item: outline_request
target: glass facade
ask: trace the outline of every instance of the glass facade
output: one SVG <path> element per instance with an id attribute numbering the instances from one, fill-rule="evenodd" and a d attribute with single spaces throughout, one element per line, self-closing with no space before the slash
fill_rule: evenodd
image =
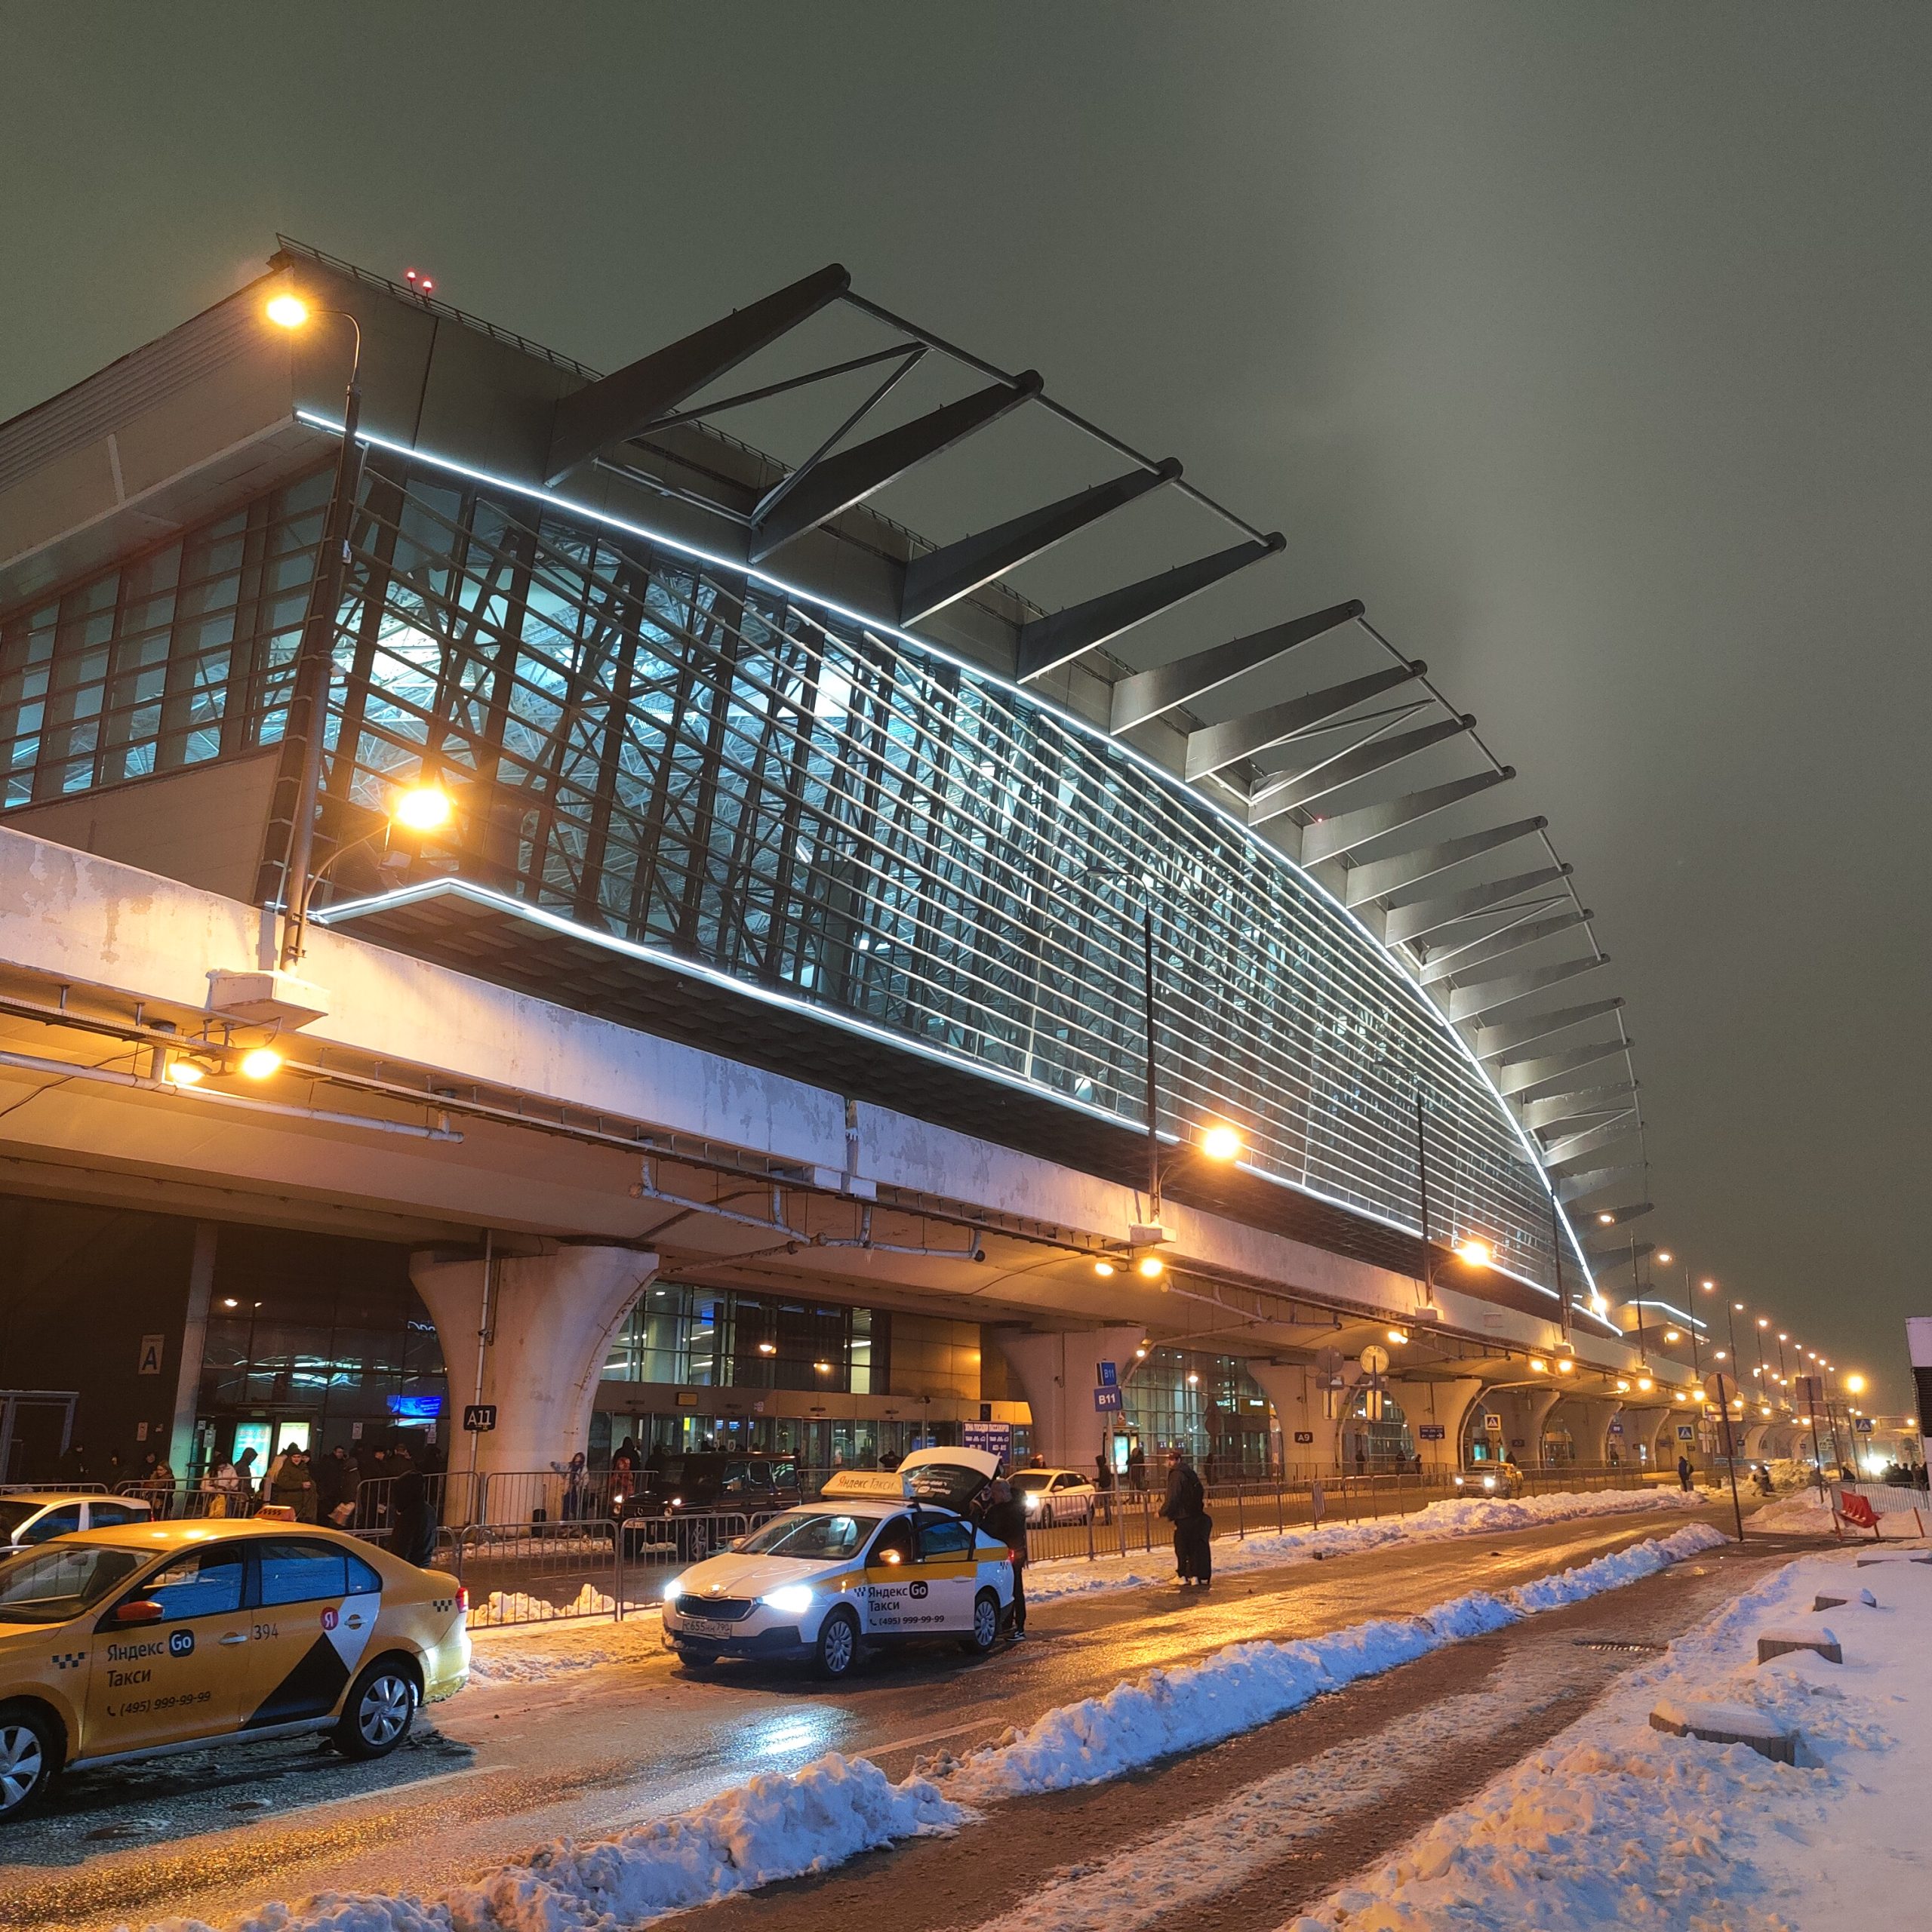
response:
<path id="1" fill-rule="evenodd" d="M 885 1388 L 885 1318 L 871 1311 L 798 1299 L 758 1297 L 733 1291 L 660 1284 L 648 1291 L 617 1332 L 601 1379 L 707 1387 L 814 1390 L 864 1394 Z"/>
<path id="2" fill-rule="evenodd" d="M 994 1075 L 1138 1126 L 1143 1100 L 1142 904 L 1154 903 L 1164 1128 L 1184 1137 L 1211 1118 L 1236 1123 L 1259 1172 L 1413 1231 L 1419 1223 L 1412 1106 L 1419 1090 L 1428 1109 L 1433 1226 L 1483 1235 L 1512 1272 L 1549 1284 L 1552 1212 L 1540 1174 L 1479 1071 L 1395 963 L 1302 872 L 1217 814 L 1200 795 L 995 680 L 682 553 L 379 453 L 366 469 L 333 684 L 324 832 L 357 836 L 397 780 L 437 777 L 462 795 L 454 854 L 463 876 L 663 952 L 846 1016 Z M 17 804 L 271 742 L 278 734 L 326 479 L 318 475 L 54 599 L 0 617 L 0 749 Z"/>
<path id="3" fill-rule="evenodd" d="M 313 475 L 52 597 L 0 614 L 0 808 L 37 803 L 264 746 L 281 739 L 329 484 L 327 472 Z"/>
<path id="4" fill-rule="evenodd" d="M 219 1236 L 198 1406 L 195 1464 L 254 1443 L 260 1467 L 282 1439 L 303 1441 L 315 1451 L 386 1442 L 400 1432 L 447 1444 L 447 1388 L 440 1344 L 433 1324 L 408 1281 L 407 1251 L 383 1244 L 224 1225 Z"/>
<path id="5" fill-rule="evenodd" d="M 1128 1447 L 1137 1444 L 1152 1466 L 1167 1449 L 1179 1444 L 1204 1472 L 1211 1466 L 1217 1475 L 1264 1471 L 1270 1466 L 1270 1416 L 1265 1397 L 1239 1358 L 1155 1347 L 1139 1358 L 1124 1381 L 1121 1434 L 1115 1438 L 1115 1460 L 1122 1468 Z"/>

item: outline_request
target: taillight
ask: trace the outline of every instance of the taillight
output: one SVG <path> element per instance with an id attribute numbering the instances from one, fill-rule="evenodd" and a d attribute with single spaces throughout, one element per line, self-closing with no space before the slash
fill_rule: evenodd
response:
<path id="1" fill-rule="evenodd" d="M 459 1614 L 466 1616 L 469 1606 L 469 1595 L 466 1585 L 460 1584 L 457 1592 L 456 1607 Z"/>

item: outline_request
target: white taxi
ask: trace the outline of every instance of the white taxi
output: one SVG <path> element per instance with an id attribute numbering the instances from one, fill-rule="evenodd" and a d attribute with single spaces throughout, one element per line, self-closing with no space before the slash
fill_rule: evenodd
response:
<path id="1" fill-rule="evenodd" d="M 828 1678 L 848 1675 L 867 1645 L 950 1638 L 974 1655 L 992 1651 L 1013 1596 L 1012 1558 L 1006 1545 L 979 1531 L 961 1512 L 997 1470 L 997 1459 L 981 1451 L 955 1450 L 918 1451 L 896 1472 L 851 1472 L 832 1477 L 820 1501 L 780 1513 L 728 1551 L 694 1566 L 666 1586 L 663 1614 L 663 1641 L 688 1666 L 704 1669 L 722 1657 L 809 1660 Z"/>

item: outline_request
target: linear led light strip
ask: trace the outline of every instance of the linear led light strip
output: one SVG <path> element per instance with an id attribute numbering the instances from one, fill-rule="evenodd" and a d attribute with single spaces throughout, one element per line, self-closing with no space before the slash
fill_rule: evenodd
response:
<path id="1" fill-rule="evenodd" d="M 609 513 L 564 494 L 506 477 L 358 427 L 358 441 L 554 508 L 558 513 L 634 535 L 727 573 L 756 580 L 789 597 L 829 611 L 863 628 L 889 635 L 903 648 L 948 663 L 974 678 L 987 681 L 1139 767 L 1167 790 L 1183 783 L 1130 744 L 1112 739 L 1069 710 L 938 645 L 819 593 L 804 589 L 758 567 L 728 558 L 651 527 Z M 1469 1046 L 1359 918 L 1321 883 L 1207 795 L 1189 788 L 1188 795 L 1200 810 L 1211 813 L 1274 863 L 1291 869 L 1355 928 L 1374 950 L 1389 959 L 1395 977 L 1432 1021 L 1452 1040 L 1491 1092 L 1543 1184 L 1559 1220 L 1569 1233 L 1574 1254 L 1586 1281 L 1595 1283 L 1580 1239 L 1562 1208 L 1537 1150 Z M 316 411 L 298 408 L 295 419 L 309 426 L 340 438 L 343 424 Z M 1530 1282 L 1538 1291 L 1556 1299 L 1555 1290 Z M 1413 1237 L 1418 1231 L 1401 1227 L 1398 1231 Z"/>

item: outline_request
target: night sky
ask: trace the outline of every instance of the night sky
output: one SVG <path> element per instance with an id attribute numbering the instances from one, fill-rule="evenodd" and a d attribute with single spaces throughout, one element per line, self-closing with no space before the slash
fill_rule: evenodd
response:
<path id="1" fill-rule="evenodd" d="M 0 418 L 73 383 L 259 273 L 278 228 L 387 274 L 426 268 L 451 300 L 606 368 L 834 258 L 864 291 L 1010 368 L 1038 367 L 1057 394 L 1289 538 L 1287 556 L 1219 598 L 1205 642 L 1351 595 L 1432 670 L 1521 773 L 1508 812 L 1546 811 L 1616 964 L 1592 985 L 1628 998 L 1659 1210 L 1641 1229 L 1810 1343 L 1881 1377 L 1881 1409 L 1909 1407 L 1901 1321 L 1932 1306 L 1918 1248 L 1927 1168 L 1927 612 L 1932 606 L 1932 181 L 1924 116 L 1932 8 L 1863 5 L 1073 6 L 213 5 L 0 5 Z"/>

